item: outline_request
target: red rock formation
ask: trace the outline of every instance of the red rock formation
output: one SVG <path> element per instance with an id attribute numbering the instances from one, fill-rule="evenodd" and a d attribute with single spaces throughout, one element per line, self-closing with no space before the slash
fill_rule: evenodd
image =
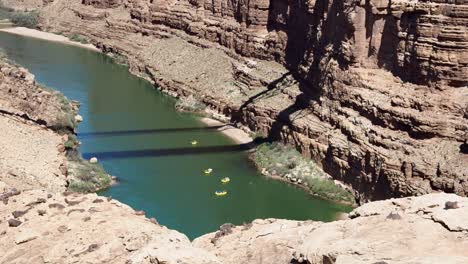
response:
<path id="1" fill-rule="evenodd" d="M 360 1 L 295 1 L 288 3 L 280 0 L 264 1 L 235 1 L 231 2 L 213 1 L 154 1 L 128 0 L 128 5 L 134 18 L 144 23 L 161 24 L 182 30 L 208 40 L 219 43 L 243 55 L 266 59 L 275 59 L 290 66 L 291 70 L 308 70 L 320 52 L 320 57 L 326 55 L 325 49 L 332 49 L 335 57 L 341 57 L 343 65 L 361 64 L 367 67 L 376 67 L 389 69 L 402 78 L 416 83 L 432 85 L 436 83 L 460 87 L 467 85 L 468 73 L 467 21 L 468 11 L 464 1 L 423 1 L 419 2 L 380 0 Z"/>

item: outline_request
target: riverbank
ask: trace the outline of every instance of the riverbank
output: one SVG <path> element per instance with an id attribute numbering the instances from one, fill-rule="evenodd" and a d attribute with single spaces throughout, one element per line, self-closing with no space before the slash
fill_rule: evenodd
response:
<path id="1" fill-rule="evenodd" d="M 50 41 L 76 46 L 98 52 L 102 52 L 98 48 L 91 44 L 86 44 L 70 40 L 68 37 L 38 30 L 22 27 L 11 27 L 9 28 L 0 28 L 0 32 L 5 32 L 18 35 L 35 38 Z"/>
<path id="2" fill-rule="evenodd" d="M 37 84 L 34 75 L 24 68 L 0 61 L 1 82 L 0 91 L 0 108 L 2 127 L 7 130 L 2 134 L 0 157 L 0 169 L 7 172 L 3 179 L 6 183 L 22 190 L 41 187 L 55 192 L 64 191 L 93 192 L 110 186 L 111 178 L 99 164 L 93 164 L 83 159 L 77 151 L 78 143 L 73 131 L 79 122 L 78 113 L 78 104 L 69 100 L 62 94 L 58 92 Z M 26 148 L 31 145 L 38 148 Z M 17 135 L 22 135 L 19 139 Z"/>
<path id="3" fill-rule="evenodd" d="M 209 127 L 218 127 L 217 130 L 233 140 L 234 141 L 239 144 L 248 144 L 253 143 L 253 139 L 251 137 L 248 133 L 241 129 L 212 118 L 207 117 L 203 117 L 199 120 Z"/>

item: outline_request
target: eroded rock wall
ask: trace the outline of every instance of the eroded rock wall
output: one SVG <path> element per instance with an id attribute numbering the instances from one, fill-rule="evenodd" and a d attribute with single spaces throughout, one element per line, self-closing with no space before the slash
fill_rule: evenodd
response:
<path id="1" fill-rule="evenodd" d="M 367 67 L 386 68 L 406 80 L 421 84 L 442 85 L 446 84 L 458 87 L 466 86 L 468 77 L 467 6 L 464 1 L 405 1 L 376 0 L 362 1 L 353 0 L 339 1 L 294 1 L 288 2 L 280 0 L 230 1 L 157 1 L 127 0 L 127 4 L 134 18 L 145 23 L 162 24 L 221 44 L 245 56 L 272 59 L 285 63 L 291 70 L 301 72 L 304 79 L 309 79 L 312 71 L 316 70 L 319 61 L 325 57 L 334 57 L 344 67 L 358 63 Z"/>

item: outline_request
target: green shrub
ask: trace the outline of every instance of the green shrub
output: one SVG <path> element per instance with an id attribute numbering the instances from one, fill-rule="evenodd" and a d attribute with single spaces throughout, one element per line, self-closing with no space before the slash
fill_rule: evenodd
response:
<path id="1" fill-rule="evenodd" d="M 70 40 L 78 42 L 84 44 L 89 44 L 89 42 L 86 37 L 83 36 L 78 34 L 74 34 L 68 38 L 70 39 Z"/>
<path id="2" fill-rule="evenodd" d="M 85 193 L 89 193 L 109 187 L 111 183 L 111 177 L 105 170 L 101 164 L 93 164 L 83 158 L 79 152 L 75 149 L 70 149 L 72 150 L 67 151 L 67 159 L 72 163 L 72 168 L 69 172 L 72 179 L 68 187 L 69 191 Z"/>
<path id="3" fill-rule="evenodd" d="M 128 58 L 124 55 L 120 54 L 115 53 L 117 54 L 113 54 L 112 57 L 115 63 L 126 66 L 130 65 L 129 64 Z"/>
<path id="4" fill-rule="evenodd" d="M 72 180 L 68 187 L 68 191 L 74 192 L 85 193 L 90 193 L 95 191 L 95 187 L 93 183 L 89 182 L 87 182 Z"/>
<path id="5" fill-rule="evenodd" d="M 74 179 L 72 181 L 68 187 L 68 190 L 75 192 L 90 193 L 110 186 L 111 182 L 111 178 L 105 171 L 101 164 L 92 164 L 82 158 L 79 163 L 74 169 L 72 175 Z"/>
<path id="6" fill-rule="evenodd" d="M 17 26 L 25 27 L 30 28 L 36 28 L 38 27 L 39 19 L 39 13 L 35 11 L 27 12 L 23 12 L 17 11 L 19 12 L 11 12 L 8 18 L 9 18 L 11 22 Z"/>
<path id="7" fill-rule="evenodd" d="M 323 197 L 330 200 L 339 201 L 343 201 L 353 203 L 355 199 L 353 195 L 348 191 L 337 185 L 330 179 L 312 178 L 307 178 L 307 182 L 312 193 L 318 196 Z"/>
<path id="8" fill-rule="evenodd" d="M 192 95 L 187 96 L 189 97 L 183 97 L 181 98 L 177 101 L 175 106 L 177 110 L 184 112 L 188 112 L 199 113 L 203 111 L 206 107 L 206 105 Z"/>
<path id="9" fill-rule="evenodd" d="M 78 144 L 78 141 L 75 135 L 69 135 L 69 139 L 64 143 L 64 145 L 67 150 L 71 150 L 75 148 Z"/>
<path id="10" fill-rule="evenodd" d="M 288 180 L 300 181 L 307 184 L 311 192 L 316 195 L 331 200 L 343 202 L 354 203 L 354 196 L 346 190 L 336 184 L 312 161 L 303 157 L 297 150 L 289 146 L 276 142 L 274 143 L 266 143 L 259 145 L 253 154 L 252 158 L 259 168 L 264 169 L 271 175 L 282 177 Z"/>
<path id="11" fill-rule="evenodd" d="M 51 91 L 59 102 L 60 104 L 61 110 L 62 110 L 60 115 L 56 118 L 55 124 L 52 126 L 57 130 L 65 130 L 72 129 L 76 127 L 75 116 L 77 114 L 75 110 L 73 108 L 70 100 L 61 93 L 57 91 L 50 90 L 49 88 L 42 86 L 42 89 L 46 90 Z"/>

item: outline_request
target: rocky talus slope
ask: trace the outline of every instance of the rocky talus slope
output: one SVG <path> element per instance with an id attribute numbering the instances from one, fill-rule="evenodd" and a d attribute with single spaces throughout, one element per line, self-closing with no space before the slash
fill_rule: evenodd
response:
<path id="1" fill-rule="evenodd" d="M 267 141 L 280 140 L 294 145 L 305 155 L 312 158 L 329 174 L 353 188 L 361 202 L 396 197 L 424 194 L 439 190 L 466 196 L 468 192 L 468 124 L 467 119 L 468 91 L 467 87 L 468 73 L 468 6 L 465 1 L 353 0 L 306 1 L 254 0 L 250 1 L 154 0 L 55 0 L 43 6 L 41 27 L 48 31 L 82 35 L 104 51 L 122 54 L 128 58 L 131 70 L 151 80 L 163 90 L 175 96 L 194 95 L 215 110 L 231 117 L 231 122 L 241 124 L 265 136 Z"/>

